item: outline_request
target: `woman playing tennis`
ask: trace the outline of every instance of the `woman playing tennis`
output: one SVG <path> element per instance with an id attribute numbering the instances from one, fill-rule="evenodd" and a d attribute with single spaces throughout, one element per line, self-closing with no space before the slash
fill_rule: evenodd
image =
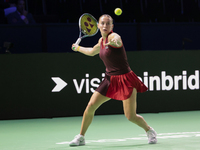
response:
<path id="1" fill-rule="evenodd" d="M 144 118 L 136 113 L 136 102 L 137 92 L 143 92 L 147 91 L 147 87 L 142 83 L 130 68 L 128 63 L 126 54 L 121 37 L 116 33 L 112 32 L 113 28 L 113 20 L 110 15 L 104 14 L 99 19 L 98 27 L 101 33 L 101 37 L 98 42 L 95 46 L 90 48 L 82 47 L 78 45 L 74 44 L 72 46 L 72 50 L 77 51 L 84 54 L 89 56 L 93 56 L 98 54 L 104 63 L 106 68 L 106 74 L 104 79 L 96 90 L 91 97 L 89 102 L 84 112 L 81 128 L 80 134 L 77 135 L 68 145 L 73 146 L 85 145 L 85 140 L 84 136 L 87 130 L 93 119 L 96 110 L 105 102 L 111 99 L 120 100 L 123 102 L 124 113 L 128 120 L 136 124 L 145 130 L 147 135 L 149 144 L 154 144 L 157 142 L 156 133 L 153 128 L 152 128 L 145 122 Z"/>

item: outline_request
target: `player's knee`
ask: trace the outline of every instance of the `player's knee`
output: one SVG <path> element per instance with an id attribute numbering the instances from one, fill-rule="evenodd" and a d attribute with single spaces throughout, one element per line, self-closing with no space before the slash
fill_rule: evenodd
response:
<path id="1" fill-rule="evenodd" d="M 127 114 L 125 115 L 128 120 L 135 123 L 137 122 L 137 116 L 132 114 Z"/>
<path id="2" fill-rule="evenodd" d="M 87 111 L 89 113 L 94 113 L 96 110 L 96 105 L 93 103 L 89 102 L 85 111 Z"/>
<path id="3" fill-rule="evenodd" d="M 128 120 L 130 121 L 134 120 L 134 119 L 133 115 L 129 114 L 127 114 L 125 115 Z"/>

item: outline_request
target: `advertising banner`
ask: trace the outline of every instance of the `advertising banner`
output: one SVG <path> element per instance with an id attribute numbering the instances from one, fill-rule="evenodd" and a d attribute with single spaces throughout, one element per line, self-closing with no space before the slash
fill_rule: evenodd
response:
<path id="1" fill-rule="evenodd" d="M 105 67 L 98 55 L 91 57 L 78 53 L 39 53 L 35 54 L 16 54 L 0 55 L 0 88 L 1 94 L 0 98 L 1 102 L 0 107 L 0 119 L 36 118 L 68 117 L 69 116 L 81 116 L 92 94 L 103 79 L 105 75 Z M 199 80 L 200 62 L 199 58 L 200 54 L 200 50 L 188 50 L 186 51 L 153 51 L 127 52 L 128 60 L 131 68 L 146 85 L 148 87 L 148 91 L 144 93 L 138 93 L 137 100 L 138 105 L 137 110 L 138 113 L 153 113 L 175 111 L 199 110 L 200 108 Z M 122 114 L 123 110 L 122 101 L 110 100 L 101 106 L 96 112 L 97 115 L 116 114 Z"/>

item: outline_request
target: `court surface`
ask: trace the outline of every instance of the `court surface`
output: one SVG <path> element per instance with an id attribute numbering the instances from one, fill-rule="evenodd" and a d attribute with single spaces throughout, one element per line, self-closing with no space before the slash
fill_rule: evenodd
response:
<path id="1" fill-rule="evenodd" d="M 200 111 L 187 111 L 183 112 L 152 113 L 140 114 L 144 117 L 148 124 L 154 128 L 157 132 L 158 144 L 147 144 L 147 138 L 143 129 L 128 121 L 124 115 L 115 115 L 95 116 L 93 121 L 86 135 L 86 145 L 78 147 L 69 147 L 68 142 L 72 140 L 75 135 L 79 133 L 82 117 L 68 117 L 64 118 L 42 119 L 9 120 L 4 120 L 0 121 L 0 150 L 68 150 L 66 149 L 75 150 L 138 150 L 200 150 Z"/>

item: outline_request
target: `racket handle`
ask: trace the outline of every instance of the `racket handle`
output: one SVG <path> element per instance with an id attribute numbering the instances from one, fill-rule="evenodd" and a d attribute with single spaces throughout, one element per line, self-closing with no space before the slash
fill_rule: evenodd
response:
<path id="1" fill-rule="evenodd" d="M 75 45 L 79 45 L 80 41 L 81 43 L 81 38 L 78 38 L 75 44 Z"/>
<path id="2" fill-rule="evenodd" d="M 80 41 L 81 43 L 81 38 L 78 38 L 75 44 L 75 45 L 79 45 Z M 75 47 L 73 47 L 73 50 L 75 50 Z"/>

